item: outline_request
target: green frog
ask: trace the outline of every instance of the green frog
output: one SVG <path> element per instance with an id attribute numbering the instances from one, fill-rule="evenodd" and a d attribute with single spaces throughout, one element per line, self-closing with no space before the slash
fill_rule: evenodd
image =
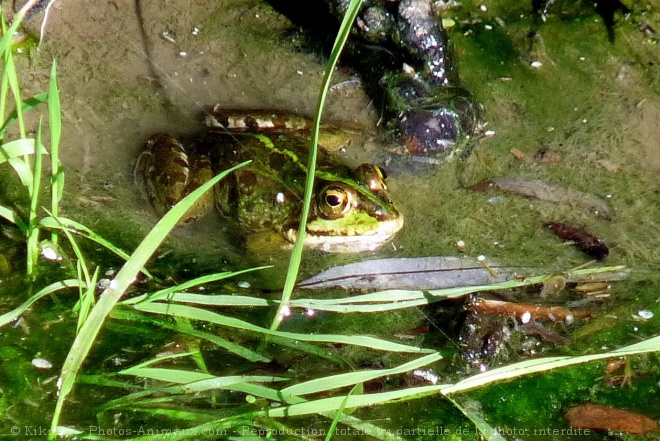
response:
<path id="1" fill-rule="evenodd" d="M 170 135 L 158 134 L 150 138 L 136 164 L 136 181 L 161 216 L 181 199 L 219 172 L 249 159 L 253 162 L 228 176 L 186 213 L 181 222 L 186 222 L 205 213 L 214 205 L 224 215 L 236 219 L 241 229 L 248 235 L 268 232 L 275 233 L 291 244 L 297 239 L 307 167 L 306 162 L 311 122 L 306 118 L 265 111 L 242 113 L 223 111 L 216 106 L 206 111 L 205 124 L 207 128 L 204 134 L 186 145 Z M 304 243 L 306 247 L 334 253 L 374 251 L 390 240 L 403 227 L 403 217 L 390 198 L 386 184 L 386 176 L 377 165 L 364 164 L 352 169 L 338 162 L 331 152 L 346 146 L 350 139 L 350 133 L 325 125 L 321 130 L 314 194 Z"/>

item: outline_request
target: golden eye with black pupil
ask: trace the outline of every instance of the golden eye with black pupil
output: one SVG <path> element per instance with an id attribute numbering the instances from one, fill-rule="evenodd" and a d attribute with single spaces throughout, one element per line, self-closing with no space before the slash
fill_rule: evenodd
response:
<path id="1" fill-rule="evenodd" d="M 320 207 L 319 207 L 323 214 L 329 218 L 335 218 L 339 217 L 347 212 L 351 209 L 351 199 L 350 194 L 343 189 L 338 187 L 329 187 L 324 190 L 321 196 Z"/>

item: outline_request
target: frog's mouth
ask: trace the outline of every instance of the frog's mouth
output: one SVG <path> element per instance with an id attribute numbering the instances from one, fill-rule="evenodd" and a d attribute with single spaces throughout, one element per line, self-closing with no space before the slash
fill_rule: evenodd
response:
<path id="1" fill-rule="evenodd" d="M 378 228 L 372 231 L 356 234 L 320 234 L 308 231 L 305 237 L 305 248 L 317 249 L 327 253 L 346 253 L 373 252 L 377 250 L 392 239 L 398 231 L 402 228 L 404 223 L 402 214 L 393 219 L 379 222 Z M 289 242 L 294 243 L 298 236 L 298 230 L 295 228 L 289 228 L 284 231 L 285 237 Z"/>

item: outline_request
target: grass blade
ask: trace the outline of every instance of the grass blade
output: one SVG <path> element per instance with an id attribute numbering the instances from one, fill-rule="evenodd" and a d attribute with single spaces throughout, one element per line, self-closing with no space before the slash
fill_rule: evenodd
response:
<path id="1" fill-rule="evenodd" d="M 20 139 L 3 144 L 0 148 L 0 164 L 1 164 L 11 159 L 26 155 L 30 155 L 34 153 L 34 139 L 27 138 L 25 139 Z"/>
<path id="2" fill-rule="evenodd" d="M 331 412 L 339 410 L 343 404 L 346 409 L 373 406 L 388 403 L 415 399 L 438 394 L 441 389 L 447 385 L 433 385 L 403 389 L 387 392 L 352 396 L 344 403 L 346 397 L 342 396 L 309 401 L 302 403 L 293 404 L 289 406 L 272 409 L 268 410 L 268 415 L 272 417 L 288 417 Z"/>
<path id="3" fill-rule="evenodd" d="M 137 297 L 138 301 L 150 302 L 160 300 L 166 300 L 178 292 L 182 295 L 188 293 L 182 293 L 180 292 L 205 283 L 209 283 L 233 277 L 246 273 L 263 269 L 272 268 L 272 265 L 268 265 L 232 272 L 225 272 L 202 276 L 173 287 L 166 288 L 149 295 Z M 135 303 L 135 299 L 131 299 L 125 304 Z M 209 296 L 200 296 L 204 298 Z M 187 294 L 191 296 L 195 294 Z"/>
<path id="4" fill-rule="evenodd" d="M 0 150 L 3 154 L 3 160 L 0 160 L 0 163 L 6 160 L 16 172 L 23 186 L 26 187 L 31 198 L 33 187 L 33 177 L 31 169 L 28 162 L 21 158 L 5 155 L 5 151 L 1 149 Z M 15 151 L 26 152 L 22 155 L 26 157 L 34 151 L 34 139 L 20 139 L 7 144 L 17 149 Z M 42 150 L 41 154 L 46 154 L 46 152 Z"/>
<path id="5" fill-rule="evenodd" d="M 48 99 L 48 93 L 42 93 L 26 99 L 21 102 L 21 114 L 25 113 L 41 104 L 45 103 Z M 15 108 L 9 115 L 0 128 L 0 138 L 4 137 L 5 134 L 9 126 L 13 123 L 18 120 L 18 112 Z"/>
<path id="6" fill-rule="evenodd" d="M 477 412 L 469 410 L 450 397 L 446 398 L 469 419 L 475 426 L 485 440 L 490 441 L 506 441 L 506 439 L 501 435 L 497 429 L 489 425 Z"/>
<path id="7" fill-rule="evenodd" d="M 528 360 L 488 371 L 468 378 L 443 389 L 442 393 L 446 395 L 461 392 L 498 381 L 511 379 L 536 373 L 550 370 L 562 367 L 615 357 L 660 351 L 660 335 L 645 341 L 604 353 L 572 357 L 568 356 L 558 357 L 552 357 Z"/>
<path id="8" fill-rule="evenodd" d="M 293 385 L 282 390 L 281 392 L 298 396 L 327 391 L 366 382 L 378 378 L 391 375 L 396 375 L 410 371 L 440 360 L 444 357 L 438 353 L 433 353 L 412 361 L 390 369 L 368 370 L 352 372 L 324 377 Z"/>
<path id="9" fill-rule="evenodd" d="M 346 42 L 352 26 L 363 0 L 351 0 L 334 43 L 325 71 L 315 113 L 311 135 L 308 163 L 308 171 L 305 184 L 304 201 L 297 238 L 290 260 L 280 305 L 270 326 L 270 330 L 276 330 L 279 326 L 283 317 L 284 308 L 289 307 L 289 300 L 295 286 L 302 257 L 303 247 L 306 231 L 306 226 L 311 204 L 316 167 L 317 147 L 322 114 L 327 94 L 329 90 L 331 78 L 340 55 Z"/>
<path id="10" fill-rule="evenodd" d="M 227 327 L 240 329 L 257 333 L 282 337 L 301 341 L 346 344 L 365 347 L 378 350 L 397 352 L 422 353 L 430 353 L 435 351 L 401 344 L 368 336 L 351 336 L 336 334 L 305 334 L 276 331 L 254 325 L 245 321 L 206 310 L 185 305 L 153 303 L 134 304 L 134 308 L 140 311 L 188 318 L 188 319 L 204 321 Z"/>
<path id="11" fill-rule="evenodd" d="M 236 295 L 216 295 L 200 294 L 181 292 L 175 292 L 181 290 L 181 285 L 173 288 L 167 288 L 173 290 L 166 298 L 158 299 L 173 302 L 212 306 L 237 307 L 264 307 L 271 306 L 272 302 L 266 299 L 256 297 Z M 150 302 L 156 300 L 146 295 L 128 299 L 120 303 L 123 305 L 129 305 L 139 303 L 144 300 Z"/>
<path id="12" fill-rule="evenodd" d="M 8 82 L 16 103 L 21 103 L 20 90 L 18 83 L 18 76 L 13 59 L 13 55 L 11 50 L 4 51 L 5 59 L 5 69 L 7 76 Z M 17 119 L 19 126 L 20 138 L 27 138 L 23 116 L 22 108 L 21 104 L 16 106 Z M 0 53 L 2 50 L 0 45 L 0 47 Z"/>
<path id="13" fill-rule="evenodd" d="M 84 285 L 81 281 L 73 279 L 67 279 L 47 286 L 39 291 L 18 307 L 0 316 L 0 327 L 1 327 L 11 322 L 19 316 L 33 304 L 40 299 L 48 295 L 63 289 L 84 287 Z"/>
<path id="14" fill-rule="evenodd" d="M 23 234 L 27 236 L 28 231 L 28 227 L 20 217 L 12 210 L 4 206 L 0 206 L 0 216 L 16 226 L 20 229 Z"/>
<path id="15" fill-rule="evenodd" d="M 119 272 L 108 288 L 103 292 L 98 302 L 92 310 L 77 336 L 62 367 L 62 371 L 59 381 L 60 389 L 56 407 L 51 424 L 51 438 L 56 436 L 56 431 L 65 400 L 72 390 L 78 373 L 105 320 L 126 290 L 134 280 L 147 261 L 189 208 L 207 191 L 228 174 L 248 163 L 248 161 L 221 173 L 191 193 L 173 207 L 153 228 L 137 248 Z"/>
<path id="16" fill-rule="evenodd" d="M 61 135 L 61 112 L 59 92 L 57 85 L 56 75 L 57 71 L 57 63 L 53 59 L 50 78 L 48 96 L 48 104 L 50 135 L 51 167 L 51 214 L 54 218 L 58 216 L 58 206 L 61 198 L 64 185 L 64 173 L 60 166 L 59 157 L 59 147 Z M 51 239 L 53 244 L 57 245 L 57 231 L 52 231 Z"/>
<path id="17" fill-rule="evenodd" d="M 40 192 L 42 168 L 42 161 L 41 152 L 45 150 L 41 142 L 41 137 L 42 121 L 40 119 L 37 131 L 35 146 L 35 154 L 34 169 L 32 173 L 33 179 L 33 185 L 30 192 L 31 196 L 28 224 L 27 257 L 27 276 L 32 275 L 39 256 L 39 228 L 37 220 L 38 201 Z"/>
<path id="18" fill-rule="evenodd" d="M 57 219 L 53 217 L 47 217 L 40 220 L 40 226 L 44 228 L 56 229 L 69 231 L 73 233 L 79 234 L 84 237 L 95 242 L 114 253 L 125 260 L 129 259 L 130 255 L 114 245 L 82 224 L 67 218 L 59 217 Z M 146 269 L 142 268 L 142 273 L 151 278 L 154 278 Z"/>

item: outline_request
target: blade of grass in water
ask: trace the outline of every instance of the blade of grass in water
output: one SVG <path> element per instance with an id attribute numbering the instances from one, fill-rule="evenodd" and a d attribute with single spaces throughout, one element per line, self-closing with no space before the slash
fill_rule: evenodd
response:
<path id="1" fill-rule="evenodd" d="M 21 113 L 24 113 L 46 102 L 48 98 L 48 93 L 42 93 L 26 99 L 22 101 L 21 109 Z M 17 110 L 13 110 L 9 115 L 0 128 L 0 139 L 3 138 L 5 133 L 9 126 L 18 119 L 18 114 Z"/>
<path id="2" fill-rule="evenodd" d="M 373 337 L 361 335 L 319 334 L 308 334 L 284 332 L 261 327 L 233 317 L 223 315 L 210 311 L 185 305 L 152 302 L 150 303 L 141 303 L 133 306 L 140 311 L 183 317 L 193 320 L 198 320 L 261 334 L 277 336 L 301 341 L 356 345 L 382 351 L 419 353 L 430 353 L 436 351 L 397 343 Z"/>
<path id="3" fill-rule="evenodd" d="M 352 388 L 346 396 L 339 409 L 338 409 L 326 436 L 325 441 L 329 441 L 331 440 L 336 429 L 343 416 L 345 407 L 349 397 L 353 395 L 359 387 L 358 384 Z"/>
<path id="4" fill-rule="evenodd" d="M 126 260 L 130 259 L 130 255 L 117 247 L 102 237 L 83 225 L 67 218 L 59 217 L 57 219 L 50 216 L 40 220 L 40 226 L 46 228 L 65 230 L 75 233 L 95 242 Z M 148 278 L 153 278 L 150 272 L 143 268 L 142 271 Z"/>
<path id="5" fill-rule="evenodd" d="M 77 259 L 77 270 L 79 280 L 84 280 L 87 287 L 86 289 L 80 288 L 79 293 L 79 302 L 74 308 L 74 312 L 78 311 L 78 322 L 76 331 L 79 332 L 81 327 L 88 315 L 95 300 L 95 290 L 100 268 L 97 266 L 93 275 L 94 276 L 90 276 L 85 257 L 84 256 L 73 236 L 68 230 L 64 230 L 66 237 L 67 237 Z"/>
<path id="6" fill-rule="evenodd" d="M 40 0 L 29 0 L 24 4 L 16 14 L 13 19 L 12 24 L 8 29 L 3 29 L 4 32 L 0 41 L 0 53 L 11 52 L 11 48 L 12 42 L 14 35 L 28 11 L 34 8 Z M 2 11 L 1 6 L 0 8 L 0 14 Z M 3 21 L 4 24 L 4 18 Z"/>
<path id="7" fill-rule="evenodd" d="M 250 163 L 245 162 L 218 175 L 188 195 L 171 209 L 152 229 L 124 265 L 110 285 L 102 294 L 99 301 L 92 310 L 75 339 L 64 363 L 59 380 L 60 390 L 54 414 L 52 419 L 49 439 L 55 439 L 57 435 L 58 424 L 64 403 L 73 388 L 79 370 L 106 319 L 116 304 L 134 280 L 147 261 L 189 208 L 207 191 L 211 189 L 216 183 L 235 170 Z"/>
<path id="8" fill-rule="evenodd" d="M 61 198 L 64 185 L 64 173 L 60 166 L 59 159 L 59 147 L 61 135 L 61 113 L 59 92 L 56 79 L 57 69 L 57 62 L 53 60 L 50 77 L 48 97 L 48 104 L 50 135 L 51 169 L 51 214 L 54 218 L 58 216 L 58 206 Z M 51 231 L 51 240 L 55 246 L 57 243 L 57 231 Z"/>
<path id="9" fill-rule="evenodd" d="M 54 283 L 42 289 L 35 294 L 18 307 L 13 310 L 1 315 L 0 316 L 0 327 L 1 327 L 11 322 L 17 318 L 34 303 L 40 299 L 46 296 L 63 289 L 67 289 L 83 287 L 85 286 L 81 280 L 70 279 Z"/>
<path id="10" fill-rule="evenodd" d="M 27 275 L 30 276 L 32 275 L 39 256 L 39 228 L 37 220 L 38 201 L 40 192 L 42 168 L 42 157 L 41 153 L 44 149 L 41 140 L 42 121 L 40 119 L 37 131 L 35 144 L 34 169 L 32 174 L 33 178 L 33 186 L 30 193 L 31 199 L 28 223 L 27 258 Z"/>
<path id="11" fill-rule="evenodd" d="M 3 144 L 0 147 L 0 164 L 1 164 L 12 159 L 19 158 L 20 156 L 29 155 L 34 153 L 34 139 L 30 138 L 20 139 Z"/>
<path id="12" fill-rule="evenodd" d="M 501 435 L 497 429 L 489 425 L 482 417 L 479 412 L 467 409 L 451 397 L 446 397 L 449 401 L 467 417 L 475 426 L 485 440 L 490 441 L 506 441 L 506 439 Z"/>
<path id="13" fill-rule="evenodd" d="M 515 378 L 562 367 L 615 357 L 660 351 L 660 336 L 641 342 L 604 353 L 595 354 L 580 356 L 573 356 L 552 357 L 528 360 L 488 371 L 475 375 L 443 389 L 442 394 L 452 394 L 483 386 L 497 381 L 508 380 Z"/>
<path id="14" fill-rule="evenodd" d="M 205 275 L 172 287 L 169 287 L 153 293 L 134 298 L 121 303 L 130 304 L 142 302 L 150 302 L 160 300 L 167 300 L 176 293 L 185 294 L 181 292 L 199 285 L 218 281 L 233 277 L 250 272 L 256 271 L 269 268 L 272 268 L 272 265 L 266 265 L 264 266 L 256 267 L 238 271 L 230 271 L 208 275 Z M 207 294 L 200 297 L 209 297 Z"/>
<path id="15" fill-rule="evenodd" d="M 270 363 L 270 359 L 250 349 L 216 335 L 212 332 L 207 332 L 196 329 L 184 320 L 177 320 L 174 322 L 167 317 L 163 319 L 152 315 L 146 315 L 138 312 L 132 309 L 122 308 L 117 308 L 112 311 L 111 317 L 118 320 L 139 322 L 140 323 L 149 323 L 150 325 L 172 330 L 178 334 L 187 335 L 199 340 L 205 340 L 215 345 L 251 362 L 259 362 Z"/>
<path id="16" fill-rule="evenodd" d="M 283 311 L 288 307 L 289 300 L 295 286 L 301 261 L 306 231 L 306 226 L 311 204 L 316 166 L 317 148 L 320 124 L 327 94 L 330 86 L 330 81 L 339 57 L 345 45 L 353 24 L 363 0 L 351 0 L 337 36 L 326 68 L 316 109 L 311 136 L 308 164 L 308 171 L 305 184 L 304 201 L 298 233 L 287 272 L 280 305 L 270 326 L 270 330 L 276 330 L 279 326 L 283 317 Z"/>
<path id="17" fill-rule="evenodd" d="M 391 369 L 365 370 L 352 372 L 324 377 L 300 383 L 298 383 L 281 390 L 282 393 L 296 395 L 298 396 L 328 391 L 369 381 L 383 377 L 396 375 L 417 369 L 440 360 L 444 357 L 438 353 L 433 353 L 395 367 Z"/>
<path id="18" fill-rule="evenodd" d="M 3 159 L 0 163 L 6 160 L 11 166 L 17 174 L 22 184 L 28 191 L 31 194 L 33 187 L 33 177 L 31 169 L 28 162 L 20 158 L 6 155 L 6 151 L 3 151 Z M 12 148 L 15 143 L 22 146 L 17 151 L 24 152 L 23 156 L 31 155 L 30 151 L 34 151 L 34 139 L 20 139 L 7 144 L 12 144 Z M 46 154 L 46 152 L 42 150 L 42 154 Z"/>
<path id="19" fill-rule="evenodd" d="M 22 219 L 12 210 L 4 206 L 0 206 L 0 216 L 16 226 L 20 229 L 23 234 L 27 236 L 28 228 Z"/>
<path id="20" fill-rule="evenodd" d="M 11 49 L 4 51 L 5 59 L 5 66 L 4 66 L 9 86 L 16 103 L 21 103 L 22 101 L 20 97 L 20 91 L 18 83 L 18 75 L 16 71 Z M 17 105 L 16 108 L 20 137 L 24 139 L 27 138 L 21 105 Z"/>

